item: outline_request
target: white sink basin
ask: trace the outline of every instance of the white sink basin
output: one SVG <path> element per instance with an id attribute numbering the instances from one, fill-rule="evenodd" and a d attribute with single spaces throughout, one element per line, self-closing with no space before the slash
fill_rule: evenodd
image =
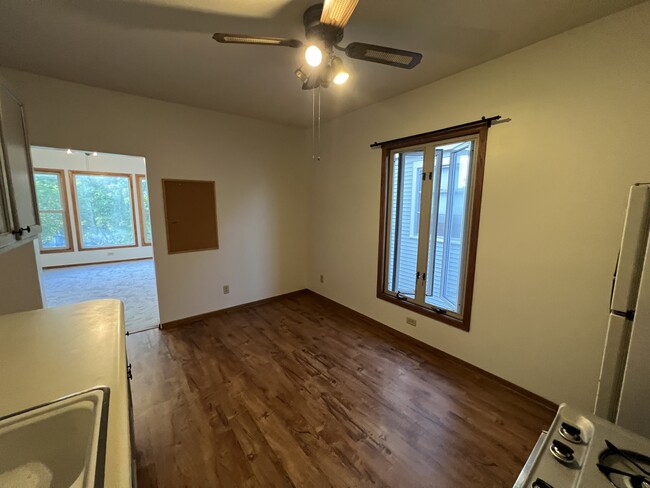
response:
<path id="1" fill-rule="evenodd" d="M 0 486 L 4 488 L 23 487 L 72 488 L 92 488 L 103 487 L 106 434 L 110 390 L 105 387 L 98 387 L 0 418 Z"/>

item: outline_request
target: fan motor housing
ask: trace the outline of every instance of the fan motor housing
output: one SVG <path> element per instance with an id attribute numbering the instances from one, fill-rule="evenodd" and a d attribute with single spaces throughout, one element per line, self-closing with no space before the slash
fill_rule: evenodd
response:
<path id="1" fill-rule="evenodd" d="M 324 24 L 323 25 L 320 21 L 324 4 L 320 3 L 310 6 L 305 12 L 303 16 L 303 21 L 305 28 L 305 34 L 307 39 L 311 40 L 315 39 L 320 41 L 329 47 L 339 43 L 343 39 L 344 29 Z"/>

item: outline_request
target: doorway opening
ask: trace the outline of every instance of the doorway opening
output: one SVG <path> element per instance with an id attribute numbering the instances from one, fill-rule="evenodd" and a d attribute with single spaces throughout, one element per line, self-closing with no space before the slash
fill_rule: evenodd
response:
<path id="1" fill-rule="evenodd" d="M 31 147 L 35 182 L 42 232 L 40 239 L 40 258 L 44 298 L 48 307 L 104 298 L 115 298 L 124 302 L 126 330 L 130 333 L 159 326 L 160 320 L 156 284 L 148 186 L 145 157 L 104 153 L 93 151 L 39 147 Z"/>

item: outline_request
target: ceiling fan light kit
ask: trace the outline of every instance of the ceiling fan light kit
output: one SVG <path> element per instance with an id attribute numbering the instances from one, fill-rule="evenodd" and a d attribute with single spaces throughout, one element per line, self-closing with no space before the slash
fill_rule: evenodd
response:
<path id="1" fill-rule="evenodd" d="M 332 82 L 338 85 L 345 83 L 350 77 L 341 59 L 334 55 L 334 49 L 344 52 L 349 58 L 372 62 L 411 70 L 420 63 L 422 57 L 420 53 L 365 43 L 354 42 L 345 47 L 340 46 L 344 35 L 344 30 L 360 0 L 325 0 L 325 2 L 310 6 L 303 14 L 303 20 L 308 46 L 304 54 L 308 67 L 302 66 L 294 72 L 301 81 L 303 90 L 310 90 L 321 87 L 327 88 Z M 265 45 L 298 48 L 303 47 L 303 42 L 297 39 L 251 36 L 253 35 L 214 33 L 213 38 L 220 43 Z"/>
<path id="2" fill-rule="evenodd" d="M 349 78 L 349 73 L 345 69 L 342 61 L 338 56 L 334 56 L 332 60 L 331 65 L 333 73 L 333 82 L 338 85 L 344 84 Z"/>
<path id="3" fill-rule="evenodd" d="M 317 67 L 321 64 L 323 56 L 322 52 L 318 46 L 314 44 L 308 46 L 305 52 L 305 59 L 308 64 L 313 67 Z"/>
<path id="4" fill-rule="evenodd" d="M 301 81 L 305 82 L 308 78 L 309 77 L 307 73 L 304 70 L 303 72 L 303 67 L 299 67 L 301 68 L 296 69 L 294 73 Z"/>

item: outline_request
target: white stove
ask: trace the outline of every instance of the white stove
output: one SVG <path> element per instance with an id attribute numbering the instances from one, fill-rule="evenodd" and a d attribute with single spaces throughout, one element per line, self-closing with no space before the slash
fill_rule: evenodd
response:
<path id="1" fill-rule="evenodd" d="M 562 403 L 548 432 L 542 434 L 513 488 L 571 488 L 575 487 L 604 488 L 650 488 L 650 440 L 594 415 L 576 410 Z"/>

